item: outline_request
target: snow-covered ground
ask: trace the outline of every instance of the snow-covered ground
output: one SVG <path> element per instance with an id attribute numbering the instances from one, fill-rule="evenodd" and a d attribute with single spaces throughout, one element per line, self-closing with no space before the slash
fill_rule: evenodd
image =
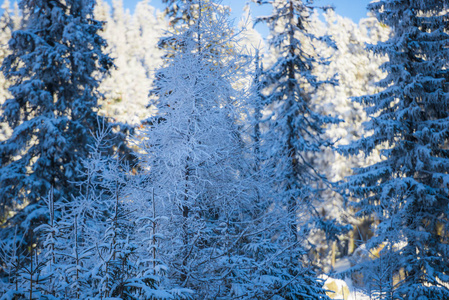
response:
<path id="1" fill-rule="evenodd" d="M 346 300 L 368 300 L 371 298 L 358 288 L 354 286 L 351 279 L 349 278 L 342 279 L 338 279 L 325 276 L 327 275 L 322 275 L 321 278 L 326 280 L 324 284 L 325 288 L 331 292 L 326 293 L 331 299 Z"/>

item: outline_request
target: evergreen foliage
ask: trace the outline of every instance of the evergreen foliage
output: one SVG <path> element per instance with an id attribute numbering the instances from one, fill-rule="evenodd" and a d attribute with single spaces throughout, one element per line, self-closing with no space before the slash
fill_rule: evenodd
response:
<path id="1" fill-rule="evenodd" d="M 312 0 L 253 1 L 273 8 L 272 14 L 255 20 L 269 25 L 268 48 L 262 48 L 261 36 L 253 29 L 248 4 L 237 30 L 229 21 L 230 9 L 217 0 L 165 0 L 167 21 L 145 0 L 139 1 L 133 14 L 123 8 L 123 1 L 85 0 L 22 0 L 13 13 L 7 0 L 0 21 L 0 59 L 5 77 L 0 76 L 0 299 L 247 299 L 329 299 L 334 279 L 328 277 L 323 288 L 323 267 L 340 271 L 353 263 L 357 264 L 345 272 L 373 299 L 448 299 L 448 238 L 447 111 L 448 1 L 380 0 L 369 4 L 373 13 L 357 25 L 327 10 L 322 23 Z M 129 164 L 124 131 L 139 123 L 140 127 L 132 139 L 138 164 Z M 331 189 L 332 183 L 352 174 L 342 186 L 348 193 L 348 200 Z M 349 236 L 334 220 L 355 226 Z M 376 43 L 371 54 L 364 49 L 365 43 Z M 342 155 L 333 153 L 333 145 L 338 145 Z M 386 41 L 390 28 L 394 35 Z M 129 124 L 110 123 L 112 119 Z M 356 249 L 358 237 L 362 245 Z"/>
<path id="2" fill-rule="evenodd" d="M 276 51 L 277 59 L 270 68 L 266 69 L 262 76 L 267 86 L 268 95 L 264 103 L 271 106 L 273 114 L 269 122 L 265 143 L 275 179 L 277 192 L 288 209 L 288 217 L 290 221 L 292 239 L 296 240 L 298 222 L 296 216 L 299 206 L 306 207 L 317 194 L 319 184 L 327 179 L 316 171 L 307 154 L 321 151 L 321 148 L 331 145 L 330 140 L 324 138 L 324 125 L 338 122 L 337 118 L 322 115 L 315 110 L 310 101 L 310 88 L 314 89 L 325 83 L 335 83 L 331 81 L 320 81 L 311 73 L 315 63 L 320 59 L 308 52 L 306 42 L 317 38 L 306 30 L 308 20 L 312 11 L 308 2 L 296 1 L 273 1 L 273 12 L 271 16 L 259 18 L 258 22 L 266 22 L 271 30 L 270 47 Z"/>
<path id="3" fill-rule="evenodd" d="M 28 223 L 38 222 L 43 205 L 41 200 L 53 186 L 55 201 L 78 193 L 74 181 L 78 172 L 82 170 L 81 159 L 87 157 L 92 142 L 91 133 L 96 131 L 98 120 L 106 120 L 98 115 L 98 78 L 93 73 L 104 75 L 112 65 L 112 60 L 101 51 L 106 45 L 106 41 L 97 34 L 103 24 L 93 19 L 94 1 L 33 1 L 23 0 L 19 4 L 26 22 L 23 29 L 14 31 L 9 44 L 11 52 L 4 60 L 2 69 L 6 77 L 11 83 L 9 90 L 12 96 L 3 103 L 1 121 L 9 124 L 13 131 L 12 135 L 0 144 L 1 167 L 0 172 L 0 212 L 3 218 L 8 211 L 17 211 L 20 207 L 27 206 L 23 212 L 10 221 L 10 225 L 23 223 L 25 216 Z M 120 152 L 126 150 L 123 133 L 110 132 L 115 138 L 114 146 L 110 150 L 118 147 Z"/>
<path id="4" fill-rule="evenodd" d="M 392 293 L 378 295 L 382 299 L 444 299 L 449 297 L 449 289 L 443 284 L 449 282 L 448 243 L 448 178 L 447 128 L 448 110 L 447 63 L 449 52 L 447 47 L 449 36 L 447 32 L 449 1 L 401 1 L 385 0 L 371 3 L 369 7 L 381 22 L 393 29 L 393 35 L 389 40 L 370 47 L 374 52 L 388 55 L 389 61 L 382 66 L 388 75 L 378 83 L 384 90 L 376 94 L 361 97 L 356 100 L 367 105 L 367 113 L 371 118 L 365 128 L 372 131 L 371 135 L 362 138 L 341 150 L 347 154 L 356 154 L 361 151 L 368 155 L 378 146 L 383 146 L 382 161 L 357 169 L 344 186 L 359 202 L 354 203 L 360 216 L 372 216 L 377 224 L 374 236 L 366 246 L 371 249 L 385 243 L 389 257 L 390 283 L 399 280 Z M 376 268 L 381 262 L 381 258 L 374 261 Z"/>
<path id="5" fill-rule="evenodd" d="M 326 178 L 318 172 L 309 157 L 311 153 L 321 152 L 322 148 L 331 145 L 330 141 L 324 137 L 324 129 L 327 124 L 339 123 L 336 118 L 319 114 L 311 102 L 311 92 L 324 83 L 334 84 L 332 80 L 320 81 L 312 72 L 315 64 L 322 59 L 313 55 L 307 46 L 313 40 L 318 38 L 307 31 L 309 19 L 313 9 L 309 2 L 295 1 L 257 1 L 263 4 L 270 3 L 274 9 L 269 17 L 260 17 L 257 22 L 266 22 L 271 32 L 269 43 L 270 48 L 275 54 L 275 62 L 260 74 L 264 94 L 258 93 L 257 101 L 263 101 L 266 110 L 272 111 L 264 121 L 267 127 L 262 136 L 261 145 L 265 176 L 271 178 L 272 198 L 265 205 L 268 209 L 266 218 L 273 220 L 275 225 L 270 232 L 276 232 L 275 239 L 271 238 L 271 243 L 266 244 L 265 255 L 273 255 L 277 260 L 266 261 L 268 267 L 260 274 L 261 278 L 270 278 L 272 290 L 285 299 L 320 299 L 325 297 L 321 282 L 316 278 L 306 254 L 311 245 L 307 241 L 310 228 L 314 228 L 318 217 L 313 202 L 319 195 L 320 185 L 327 182 Z M 256 121 L 261 119 L 255 103 Z M 268 243 L 265 239 L 262 244 Z M 256 140 L 258 134 L 254 133 Z"/>
<path id="6" fill-rule="evenodd" d="M 175 33 L 165 39 L 177 42 L 169 53 L 166 66 L 158 71 L 155 94 L 157 98 L 158 115 L 151 123 L 141 147 L 145 152 L 141 159 L 149 173 L 145 182 L 154 187 L 156 203 L 172 216 L 171 223 L 163 232 L 167 239 L 161 242 L 165 261 L 169 262 L 170 274 L 176 284 L 194 289 L 198 298 L 226 298 L 232 285 L 231 275 L 241 259 L 233 256 L 240 243 L 245 216 L 251 209 L 250 202 L 257 188 L 249 173 L 249 166 L 245 159 L 245 149 L 239 134 L 237 123 L 242 97 L 233 86 L 238 78 L 237 64 L 242 65 L 241 59 L 234 54 L 232 31 L 227 20 L 229 10 L 211 1 L 197 1 L 193 14 L 198 16 L 193 25 L 175 28 Z"/>

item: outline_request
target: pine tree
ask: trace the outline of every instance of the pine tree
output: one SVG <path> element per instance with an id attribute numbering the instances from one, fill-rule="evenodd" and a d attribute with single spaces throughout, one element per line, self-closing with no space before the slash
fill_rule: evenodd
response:
<path id="1" fill-rule="evenodd" d="M 374 217 L 377 224 L 374 237 L 367 244 L 368 250 L 383 244 L 388 249 L 390 277 L 390 283 L 399 280 L 392 293 L 377 296 L 381 299 L 444 299 L 449 297 L 449 291 L 445 283 L 449 282 L 448 243 L 448 179 L 447 126 L 448 112 L 447 61 L 449 53 L 447 48 L 449 36 L 447 32 L 449 1 L 404 1 L 382 0 L 369 5 L 370 10 L 376 14 L 378 20 L 392 29 L 394 35 L 386 42 L 381 42 L 371 48 L 375 53 L 386 54 L 390 60 L 382 66 L 388 75 L 378 83 L 384 90 L 376 94 L 359 97 L 357 101 L 367 105 L 366 112 L 371 118 L 364 129 L 374 132 L 341 149 L 347 154 L 355 154 L 362 152 L 368 155 L 379 145 L 383 146 L 382 161 L 357 169 L 344 186 L 359 201 L 352 204 L 359 210 L 358 215 Z M 373 263 L 375 268 L 382 263 L 378 258 Z"/>
<path id="2" fill-rule="evenodd" d="M 6 78 L 12 82 L 9 90 L 13 97 L 6 100 L 2 107 L 1 121 L 7 122 L 14 129 L 11 137 L 0 144 L 1 167 L 0 172 L 0 211 L 3 217 L 11 210 L 16 210 L 21 206 L 27 205 L 22 214 L 17 215 L 10 223 L 21 223 L 25 215 L 32 223 L 43 217 L 36 208 L 44 206 L 41 200 L 53 186 L 55 202 L 64 197 L 68 199 L 77 192 L 74 182 L 77 172 L 82 169 L 80 159 L 87 156 L 90 146 L 93 142 L 90 132 L 96 132 L 97 119 L 107 121 L 98 115 L 98 77 L 92 74 L 105 74 L 112 65 L 111 59 L 101 52 L 107 43 L 97 34 L 103 24 L 93 19 L 94 1 L 34 1 L 24 0 L 19 3 L 27 23 L 24 29 L 13 32 L 9 45 L 11 53 L 5 60 L 2 68 Z M 125 150 L 124 135 L 120 133 L 110 133 L 116 138 L 113 147 Z"/>

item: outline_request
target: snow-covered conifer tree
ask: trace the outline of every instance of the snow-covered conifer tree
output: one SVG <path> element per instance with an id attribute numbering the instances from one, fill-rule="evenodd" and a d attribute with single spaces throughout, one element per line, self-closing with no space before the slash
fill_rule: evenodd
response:
<path id="1" fill-rule="evenodd" d="M 211 0 L 192 1 L 190 14 L 196 17 L 189 26 L 177 26 L 174 33 L 164 39 L 180 47 L 168 48 L 167 66 L 158 71 L 155 92 L 157 98 L 158 116 L 152 119 L 152 124 L 146 132 L 142 145 L 145 152 L 142 156 L 142 164 L 148 172 L 146 182 L 155 189 L 156 211 L 171 218 L 166 226 L 160 227 L 165 237 L 161 242 L 161 256 L 169 268 L 169 279 L 178 285 L 195 290 L 197 299 L 229 299 L 241 262 L 241 247 L 247 215 L 252 211 L 251 203 L 257 188 L 250 175 L 251 165 L 245 158 L 245 149 L 236 124 L 240 115 L 239 111 L 242 99 L 239 91 L 234 88 L 239 72 L 237 65 L 244 66 L 233 47 L 233 36 L 228 20 L 229 10 Z"/>
<path id="2" fill-rule="evenodd" d="M 309 16 L 311 12 L 310 3 L 301 1 L 291 0 L 293 1 L 276 1 L 272 3 L 273 7 L 272 15 L 259 18 L 259 22 L 266 22 L 271 30 L 270 46 L 277 52 L 277 60 L 271 67 L 266 69 L 263 75 L 268 85 L 269 95 L 266 100 L 266 104 L 272 105 L 273 112 L 266 138 L 267 151 L 274 167 L 273 172 L 280 198 L 288 208 L 288 218 L 290 218 L 290 232 L 292 240 L 297 240 L 299 222 L 295 216 L 300 206 L 310 204 L 317 191 L 317 185 L 324 180 L 324 176 L 320 175 L 307 157 L 307 153 L 318 152 L 330 142 L 324 138 L 324 125 L 332 123 L 337 123 L 337 119 L 319 114 L 310 102 L 309 89 L 314 89 L 323 83 L 311 71 L 314 65 L 320 58 L 314 56 L 307 50 L 306 43 L 315 37 L 306 30 Z"/>
<path id="3" fill-rule="evenodd" d="M 356 154 L 362 152 L 368 155 L 379 145 L 383 146 L 382 161 L 357 169 L 344 186 L 355 197 L 360 201 L 353 204 L 359 211 L 359 215 L 372 216 L 376 221 L 375 235 L 367 244 L 368 249 L 384 244 L 388 251 L 389 260 L 390 282 L 397 281 L 392 294 L 394 299 L 445 299 L 449 297 L 447 285 L 449 278 L 448 244 L 449 160 L 447 149 L 448 91 L 448 80 L 447 63 L 449 56 L 448 43 L 449 1 L 407 1 L 382 0 L 371 3 L 369 7 L 376 15 L 379 21 L 390 27 L 394 33 L 390 39 L 371 47 L 375 53 L 386 54 L 390 60 L 382 66 L 388 75 L 378 83 L 384 90 L 376 94 L 359 97 L 357 101 L 367 105 L 366 112 L 371 118 L 364 129 L 374 132 L 341 149 L 345 154 Z M 387 295 L 378 295 L 380 299 L 391 298 Z M 374 264 L 383 262 L 379 258 Z"/>
<path id="4" fill-rule="evenodd" d="M 97 92 L 98 80 L 92 73 L 105 74 L 112 64 L 110 58 L 101 52 L 106 43 L 98 34 L 103 25 L 93 18 L 94 1 L 88 0 L 78 1 L 36 1 L 24 0 L 19 4 L 26 20 L 25 29 L 14 31 L 9 44 L 11 54 L 4 59 L 3 71 L 7 79 L 12 82 L 9 90 L 13 97 L 6 100 L 2 107 L 1 121 L 7 122 L 14 130 L 10 138 L 0 144 L 1 165 L 0 170 L 0 208 L 2 216 L 9 210 L 17 210 L 20 206 L 27 205 L 26 211 L 32 222 L 41 217 L 37 211 L 30 213 L 53 186 L 55 202 L 62 197 L 70 198 L 70 194 L 76 194 L 77 190 L 73 182 L 76 175 L 82 167 L 80 160 L 89 153 L 89 145 L 93 142 L 90 132 L 96 130 L 98 114 L 97 104 L 99 96 Z M 115 136 L 114 147 L 124 148 L 124 135 L 110 132 Z M 20 223 L 24 216 L 18 215 L 14 222 Z"/>
<path id="5" fill-rule="evenodd" d="M 62 252 L 66 250 L 67 244 L 64 244 L 65 240 L 61 240 L 61 235 L 60 228 L 62 227 L 59 223 L 59 218 L 61 217 L 59 207 L 55 207 L 55 204 L 53 196 L 53 189 L 50 189 L 48 196 L 44 198 L 48 209 L 48 220 L 47 224 L 43 224 L 34 229 L 35 233 L 42 237 L 43 242 L 41 243 L 42 247 L 40 255 L 41 259 L 44 263 L 40 277 L 43 282 L 42 287 L 44 294 L 48 294 L 57 297 L 60 292 L 65 288 L 64 283 L 64 270 L 63 272 L 64 265 L 59 263 L 65 259 L 61 255 Z"/>
<path id="6" fill-rule="evenodd" d="M 22 281 L 20 274 L 23 264 L 25 254 L 22 248 L 23 239 L 18 236 L 17 227 L 16 228 L 12 239 L 0 241 L 0 254 L 1 270 L 0 275 L 2 279 L 0 282 L 0 293 L 2 298 L 11 299 L 15 297 L 25 297 Z"/>
<path id="7" fill-rule="evenodd" d="M 259 81 L 263 83 L 264 93 L 254 97 L 257 101 L 264 100 L 265 110 L 264 130 L 261 139 L 263 163 L 262 169 L 266 177 L 271 178 L 271 198 L 263 199 L 262 206 L 266 208 L 260 216 L 264 221 L 267 230 L 271 235 L 260 234 L 255 236 L 248 245 L 248 250 L 252 256 L 262 267 L 253 274 L 255 289 L 254 297 L 260 298 L 277 295 L 287 299 L 296 299 L 302 297 L 317 299 L 325 296 L 321 284 L 310 267 L 307 257 L 307 239 L 310 222 L 315 212 L 311 202 L 318 194 L 318 185 L 326 179 L 316 171 L 307 154 L 319 151 L 329 143 L 324 137 L 324 125 L 337 122 L 333 117 L 320 115 L 310 102 L 310 95 L 307 91 L 315 88 L 322 84 L 312 73 L 313 66 L 319 59 L 308 52 L 307 46 L 315 37 L 306 31 L 309 15 L 312 11 L 309 2 L 293 1 L 261 1 L 272 5 L 273 11 L 270 16 L 258 18 L 259 22 L 266 22 L 271 31 L 269 45 L 276 58 L 275 62 L 264 70 Z"/>
<path id="8" fill-rule="evenodd" d="M 104 298 L 137 299 L 176 299 L 176 294 L 183 295 L 184 290 L 164 291 L 158 287 L 164 274 L 157 273 L 148 262 L 150 253 L 141 233 L 141 227 L 134 217 L 141 214 L 143 206 L 137 207 L 129 187 L 131 172 L 127 164 L 117 159 L 104 155 L 113 144 L 108 138 L 111 129 L 103 125 L 98 126 L 102 129 L 94 136 L 95 142 L 88 159 L 82 159 L 83 169 L 83 180 L 76 183 L 81 192 L 70 200 L 61 200 L 55 210 L 53 201 L 47 201 L 49 205 L 49 221 L 35 230 L 45 242 L 40 252 L 40 260 L 45 262 L 45 266 L 39 269 L 40 286 L 35 290 L 42 294 L 51 295 L 53 299 L 97 299 Z M 161 264 L 156 265 L 162 269 Z"/>

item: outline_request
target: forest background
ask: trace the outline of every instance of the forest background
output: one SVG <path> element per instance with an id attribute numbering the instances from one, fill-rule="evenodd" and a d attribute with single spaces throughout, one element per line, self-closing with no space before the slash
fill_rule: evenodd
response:
<path id="1" fill-rule="evenodd" d="M 6 77 L 0 74 L 0 97 L 4 122 L 0 124 L 2 163 L 0 182 L 1 202 L 0 299 L 281 299 L 323 299 L 336 296 L 322 287 L 328 275 L 347 279 L 359 293 L 337 295 L 346 299 L 363 295 L 375 299 L 434 299 L 448 295 L 446 271 L 420 265 L 420 245 L 409 246 L 400 229 L 395 231 L 388 215 L 388 206 L 360 187 L 371 187 L 371 176 L 378 176 L 379 184 L 386 178 L 369 168 L 389 162 L 383 136 L 362 146 L 356 143 L 378 133 L 375 123 L 381 112 L 366 108 L 375 106 L 369 95 L 380 95 L 391 86 L 383 84 L 393 72 L 388 64 L 387 45 L 395 36 L 388 20 L 379 21 L 374 14 L 368 14 L 357 23 L 327 8 L 322 11 L 297 1 L 277 1 L 261 10 L 244 7 L 234 27 L 229 8 L 211 0 L 166 1 L 159 12 L 150 1 L 136 1 L 136 9 L 130 9 L 131 2 L 97 0 L 93 11 L 69 15 L 79 8 L 76 1 L 65 1 L 68 11 L 45 10 L 47 20 L 37 13 L 40 1 L 23 1 L 30 9 L 25 20 L 16 3 L 4 0 L 0 22 L 0 57 Z M 45 60 L 28 48 L 30 31 L 33 41 L 42 41 L 57 54 L 59 42 L 70 50 L 60 58 L 77 58 L 80 68 L 70 60 L 69 72 L 56 63 L 52 72 L 64 79 L 68 74 L 77 74 L 63 84 L 46 73 Z M 447 246 L 447 210 L 435 212 L 435 220 L 424 216 L 413 230 L 424 232 L 430 224 L 439 249 Z M 27 124 L 42 113 L 42 106 L 19 101 L 37 94 L 49 92 L 55 130 L 44 121 Z M 62 117 L 71 113 L 70 121 L 77 120 L 67 141 L 76 136 L 56 161 L 62 137 L 72 127 Z M 53 33 L 40 36 L 50 24 L 65 24 Z M 81 59 L 84 38 L 94 55 Z M 87 102 L 72 107 L 65 102 L 70 96 Z M 28 132 L 29 141 L 22 141 L 17 132 Z M 55 166 L 66 158 L 77 163 Z M 46 151 L 28 154 L 37 145 Z M 391 171 L 392 176 L 402 177 L 402 171 Z M 381 195 L 391 199 L 391 189 Z M 443 249 L 428 257 L 439 257 Z M 71 32 L 74 23 L 79 34 Z M 392 229 L 397 235 L 384 233 Z M 80 109 L 82 117 L 73 114 Z M 438 180 L 446 183 L 444 174 Z M 19 165 L 27 157 L 27 164 Z"/>

